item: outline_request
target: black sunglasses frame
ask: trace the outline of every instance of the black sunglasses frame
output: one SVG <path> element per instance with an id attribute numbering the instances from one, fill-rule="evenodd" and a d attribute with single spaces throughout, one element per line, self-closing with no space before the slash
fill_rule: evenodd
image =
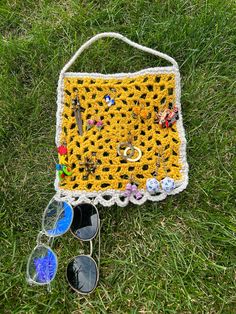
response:
<path id="1" fill-rule="evenodd" d="M 99 213 L 97 208 L 94 204 L 90 203 L 83 203 L 76 205 L 79 206 L 88 205 L 88 204 L 94 207 L 95 208 L 98 219 L 98 223 L 97 221 L 98 226 L 95 234 L 89 239 L 82 239 L 77 235 L 73 232 L 72 231 L 70 227 L 70 230 L 74 237 L 83 242 L 89 242 L 90 244 L 90 254 L 83 254 L 75 256 L 69 260 L 66 270 L 66 278 L 69 285 L 74 291 L 82 295 L 88 295 L 92 293 L 96 288 L 99 280 L 100 257 L 100 249 L 101 245 L 100 232 L 100 220 Z M 73 287 L 68 278 L 67 273 L 68 268 L 69 264 L 73 261 L 78 257 L 82 257 L 80 256 L 85 256 L 90 258 L 93 261 L 96 268 L 97 273 L 96 280 L 94 287 L 91 291 L 87 292 L 87 293 L 79 291 L 79 290 Z M 96 263 L 96 262 L 92 256 L 93 254 L 93 245 L 92 241 L 98 234 L 98 246 L 99 244 L 98 253 L 98 263 Z M 76 207 L 73 207 L 73 211 L 75 208 Z M 74 213 L 74 217 L 75 219 L 75 215 Z"/>

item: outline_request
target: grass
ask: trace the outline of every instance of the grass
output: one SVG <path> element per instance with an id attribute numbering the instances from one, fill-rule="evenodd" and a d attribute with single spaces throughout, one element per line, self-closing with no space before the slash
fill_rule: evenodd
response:
<path id="1" fill-rule="evenodd" d="M 0 272 L 1 313 L 182 313 L 221 313 L 230 314 L 236 313 L 235 281 L 236 277 L 236 229 L 233 174 L 235 104 L 235 16 L 236 6 L 234 1 L 206 0 L 162 0 L 154 1 L 138 0 L 130 1 L 118 0 L 102 1 L 48 0 L 36 1 L 26 0 L 10 1 L 2 0 L 0 6 L 0 60 L 1 70 L 0 74 L 1 146 L 1 238 Z M 59 270 L 50 294 L 43 288 L 29 286 L 25 280 L 27 258 L 34 245 L 40 227 L 43 210 L 53 194 L 55 148 L 54 144 L 56 101 L 56 87 L 59 71 L 80 45 L 93 35 L 105 31 L 117 31 L 138 42 L 169 54 L 176 59 L 180 66 L 182 78 L 182 107 L 188 143 L 187 151 L 190 168 L 190 183 L 185 191 L 160 203 L 147 203 L 143 206 L 99 208 L 102 220 L 102 252 L 100 282 L 94 294 L 88 297 L 77 296 L 68 289 L 64 274 L 67 259 L 78 253 L 82 245 L 68 235 L 56 241 L 56 251 L 59 257 Z M 88 71 L 109 72 L 133 71 L 158 64 L 154 57 L 134 50 L 115 40 L 102 40 L 91 47 L 78 61 L 74 68 Z"/>

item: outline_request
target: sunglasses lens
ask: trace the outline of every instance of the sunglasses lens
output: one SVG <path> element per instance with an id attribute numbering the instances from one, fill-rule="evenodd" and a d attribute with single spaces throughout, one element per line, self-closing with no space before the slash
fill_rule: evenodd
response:
<path id="1" fill-rule="evenodd" d="M 42 284 L 47 284 L 53 280 L 56 274 L 57 270 L 57 258 L 55 254 L 50 248 L 43 245 L 38 245 L 33 251 L 29 259 L 28 264 L 28 270 L 27 268 L 29 280 L 35 283 Z"/>
<path id="2" fill-rule="evenodd" d="M 99 219 L 98 212 L 95 206 L 94 206 L 90 204 L 82 204 L 75 207 L 74 208 L 74 217 L 71 225 L 71 229 L 72 233 L 80 239 L 83 240 L 89 240 L 93 238 L 97 233 L 99 226 Z"/>
<path id="3" fill-rule="evenodd" d="M 89 256 L 85 256 L 81 255 L 76 257 L 68 264 L 67 269 L 67 279 L 70 285 L 75 291 L 86 294 L 90 293 L 91 291 L 95 289 L 98 279 L 98 275 L 97 266 L 94 260 Z"/>
<path id="4" fill-rule="evenodd" d="M 50 236 L 59 236 L 67 232 L 71 225 L 73 218 L 73 209 L 68 203 L 54 200 L 49 203 L 49 204 L 44 213 L 43 222 L 43 228 L 49 237 Z"/>

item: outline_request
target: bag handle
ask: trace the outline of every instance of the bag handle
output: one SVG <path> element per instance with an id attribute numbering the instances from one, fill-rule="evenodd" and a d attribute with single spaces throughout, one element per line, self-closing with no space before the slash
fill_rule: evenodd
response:
<path id="1" fill-rule="evenodd" d="M 121 40 L 133 47 L 143 51 L 154 55 L 164 59 L 169 62 L 173 64 L 172 65 L 178 69 L 178 65 L 176 61 L 171 57 L 166 54 L 163 53 L 158 51 L 136 43 L 130 40 L 126 37 L 118 33 L 112 32 L 103 32 L 105 33 L 100 33 L 91 38 L 82 45 L 71 58 L 68 62 L 63 68 L 60 75 L 63 75 L 73 63 L 74 63 L 78 56 L 80 56 L 82 52 L 88 48 L 91 44 L 98 40 L 102 38 L 108 37 L 120 39 Z"/>

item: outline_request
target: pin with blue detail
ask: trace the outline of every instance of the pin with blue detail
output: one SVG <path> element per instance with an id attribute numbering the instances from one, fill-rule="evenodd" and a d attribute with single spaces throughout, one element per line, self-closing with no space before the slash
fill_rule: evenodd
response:
<path id="1" fill-rule="evenodd" d="M 115 100 L 114 99 L 110 97 L 111 96 L 107 94 L 107 95 L 104 96 L 104 98 L 108 106 L 109 107 L 115 104 Z"/>

